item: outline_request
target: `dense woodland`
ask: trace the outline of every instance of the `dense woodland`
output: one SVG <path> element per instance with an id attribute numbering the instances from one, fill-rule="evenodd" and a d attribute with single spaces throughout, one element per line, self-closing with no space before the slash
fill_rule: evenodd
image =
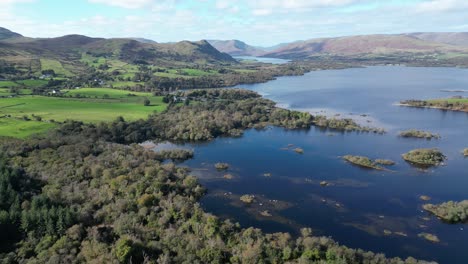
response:
<path id="1" fill-rule="evenodd" d="M 205 191 L 187 169 L 163 161 L 168 158 L 177 160 L 178 154 L 158 153 L 136 144 L 146 139 L 163 140 L 206 140 L 217 136 L 238 134 L 245 128 L 272 124 L 292 128 L 310 127 L 312 120 L 311 115 L 274 108 L 273 102 L 259 98 L 257 94 L 241 90 L 223 91 L 212 90 L 206 93 L 193 92 L 184 94 L 194 100 L 189 105 L 175 104 L 165 112 L 137 122 L 127 122 L 121 119 L 109 124 L 90 125 L 71 121 L 45 136 L 39 136 L 26 140 L 2 139 L 0 146 L 1 159 L 0 166 L 0 229 L 2 233 L 2 242 L 0 246 L 0 258 L 2 263 L 239 263 L 422 263 L 410 257 L 405 261 L 397 258 L 387 259 L 384 255 L 347 248 L 326 237 L 314 237 L 310 229 L 303 229 L 299 238 L 286 233 L 265 234 L 258 229 L 243 227 L 204 212 L 197 203 Z"/>

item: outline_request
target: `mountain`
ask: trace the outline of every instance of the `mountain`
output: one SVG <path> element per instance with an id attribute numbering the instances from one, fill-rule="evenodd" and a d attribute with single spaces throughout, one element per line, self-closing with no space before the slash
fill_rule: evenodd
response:
<path id="1" fill-rule="evenodd" d="M 468 46 L 468 32 L 443 32 L 439 33 L 413 33 L 405 34 L 409 36 L 415 37 L 422 40 L 440 43 L 448 44 L 458 46 Z"/>
<path id="2" fill-rule="evenodd" d="M 251 46 L 241 41 L 237 40 L 208 40 L 209 43 L 219 51 L 222 52 L 230 54 L 232 56 L 259 56 L 265 53 L 266 52 L 262 48 Z"/>
<path id="3" fill-rule="evenodd" d="M 150 39 L 142 38 L 129 38 L 143 43 L 158 43 L 155 41 Z"/>
<path id="4" fill-rule="evenodd" d="M 143 42 L 128 38 L 117 38 L 113 39 L 95 38 L 79 35 L 70 35 L 54 38 L 27 38 L 7 30 L 2 30 L 2 36 L 11 36 L 0 40 L 0 67 L 13 67 L 23 72 L 38 72 L 51 62 L 64 72 L 79 73 L 86 69 L 89 65 L 102 58 L 115 64 L 151 64 L 163 67 L 184 64 L 216 64 L 239 63 L 228 54 L 220 52 L 204 40 L 195 42 L 185 41 L 174 43 Z"/>
<path id="5" fill-rule="evenodd" d="M 442 43 L 433 42 L 420 39 L 414 36 L 401 35 L 366 35 L 331 38 L 314 39 L 292 43 L 262 55 L 266 57 L 273 57 L 291 59 L 300 59 L 318 55 L 328 55 L 355 56 L 369 54 L 384 54 L 407 53 L 430 53 L 439 52 L 443 53 L 450 52 L 468 52 L 468 48 Z"/>
<path id="6" fill-rule="evenodd" d="M 22 37 L 22 35 L 11 31 L 5 28 L 1 27 L 0 28 L 0 40 L 8 39 L 13 38 Z"/>

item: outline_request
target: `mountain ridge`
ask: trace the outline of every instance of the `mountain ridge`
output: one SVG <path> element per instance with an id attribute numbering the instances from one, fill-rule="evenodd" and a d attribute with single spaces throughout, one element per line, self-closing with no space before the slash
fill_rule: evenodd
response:
<path id="1" fill-rule="evenodd" d="M 8 39 L 12 38 L 23 37 L 21 34 L 17 33 L 2 27 L 0 27 L 0 40 Z"/>
<path id="2" fill-rule="evenodd" d="M 462 32 L 451 32 L 432 33 L 427 33 L 380 34 L 345 36 L 326 38 L 316 38 L 305 40 L 279 44 L 271 47 L 255 47 L 238 40 L 236 42 L 244 45 L 235 47 L 233 41 L 210 40 L 214 47 L 221 51 L 234 56 L 254 56 L 273 57 L 291 59 L 299 59 L 322 54 L 328 54 L 349 56 L 363 54 L 385 54 L 395 52 L 422 53 L 443 52 L 466 52 L 468 49 L 468 33 Z M 256 52 L 249 52 L 252 50 Z"/>

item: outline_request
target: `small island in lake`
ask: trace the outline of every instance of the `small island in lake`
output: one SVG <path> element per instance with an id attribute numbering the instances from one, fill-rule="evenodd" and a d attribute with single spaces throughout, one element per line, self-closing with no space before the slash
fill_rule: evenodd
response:
<path id="1" fill-rule="evenodd" d="M 458 96 L 456 97 L 445 99 L 418 100 L 407 100 L 399 102 L 403 106 L 415 107 L 426 108 L 433 108 L 445 110 L 457 111 L 468 112 L 468 98 Z"/>
<path id="2" fill-rule="evenodd" d="M 227 170 L 229 168 L 229 164 L 227 163 L 217 163 L 214 165 L 217 170 Z"/>
<path id="3" fill-rule="evenodd" d="M 466 157 L 468 157 L 468 148 L 465 148 L 463 151 L 463 155 Z"/>
<path id="4" fill-rule="evenodd" d="M 346 161 L 358 166 L 379 170 L 385 170 L 385 168 L 378 165 L 393 165 L 396 163 L 390 160 L 378 159 L 374 161 L 367 157 L 361 156 L 346 155 L 342 158 Z"/>
<path id="5" fill-rule="evenodd" d="M 440 241 L 440 240 L 436 235 L 428 233 L 422 233 L 418 234 L 418 236 L 427 240 L 434 243 L 439 243 Z"/>
<path id="6" fill-rule="evenodd" d="M 446 156 L 441 152 L 437 149 L 414 149 L 416 150 L 412 150 L 407 153 L 403 154 L 402 156 L 404 160 L 413 164 L 424 166 L 437 166 L 441 164 L 446 158 Z"/>
<path id="7" fill-rule="evenodd" d="M 247 204 L 250 204 L 254 202 L 255 198 L 255 196 L 253 195 L 249 195 L 245 194 L 247 195 L 242 195 L 240 198 L 241 201 Z"/>
<path id="8" fill-rule="evenodd" d="M 423 209 L 433 214 L 444 221 L 451 223 L 466 223 L 468 220 L 468 200 L 464 200 L 460 202 L 449 201 L 444 203 L 438 204 L 427 204 L 423 205 Z"/>
<path id="9" fill-rule="evenodd" d="M 352 119 L 348 118 L 339 119 L 335 118 L 328 118 L 322 115 L 318 115 L 313 117 L 313 122 L 316 126 L 321 127 L 339 130 L 346 131 L 369 132 L 379 134 L 383 134 L 387 132 L 382 128 L 362 126 Z"/>
<path id="10" fill-rule="evenodd" d="M 410 138 L 424 138 L 429 140 L 432 139 L 439 139 L 442 137 L 438 134 L 435 134 L 430 132 L 413 129 L 409 129 L 411 130 L 406 130 L 399 133 L 400 138 L 401 137 Z"/>

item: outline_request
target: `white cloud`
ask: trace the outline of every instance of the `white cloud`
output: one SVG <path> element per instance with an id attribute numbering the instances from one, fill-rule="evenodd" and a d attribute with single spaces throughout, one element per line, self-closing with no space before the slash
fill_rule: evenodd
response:
<path id="1" fill-rule="evenodd" d="M 254 8 L 263 9 L 283 8 L 288 9 L 300 9 L 307 8 L 328 7 L 333 7 L 345 5 L 350 4 L 358 0 L 255 0 L 250 2 Z"/>
<path id="2" fill-rule="evenodd" d="M 422 12 L 439 12 L 454 11 L 462 9 L 468 8 L 468 2 L 465 0 L 430 0 L 432 1 L 423 2 L 418 5 L 416 10 Z"/>
<path id="3" fill-rule="evenodd" d="M 305 12 L 315 8 L 337 7 L 352 4 L 361 0 L 253 0 L 248 3 L 252 10 L 252 15 L 263 16 L 268 15 L 277 12 L 282 13 L 294 11 L 295 12 Z"/>
<path id="4" fill-rule="evenodd" d="M 270 9 L 254 9 L 252 12 L 253 15 L 258 16 L 264 16 L 272 14 L 272 10 Z"/>
<path id="5" fill-rule="evenodd" d="M 130 9 L 135 9 L 144 7 L 149 5 L 154 1 L 150 0 L 87 0 L 92 3 L 105 4 L 107 5 L 120 7 Z"/>

